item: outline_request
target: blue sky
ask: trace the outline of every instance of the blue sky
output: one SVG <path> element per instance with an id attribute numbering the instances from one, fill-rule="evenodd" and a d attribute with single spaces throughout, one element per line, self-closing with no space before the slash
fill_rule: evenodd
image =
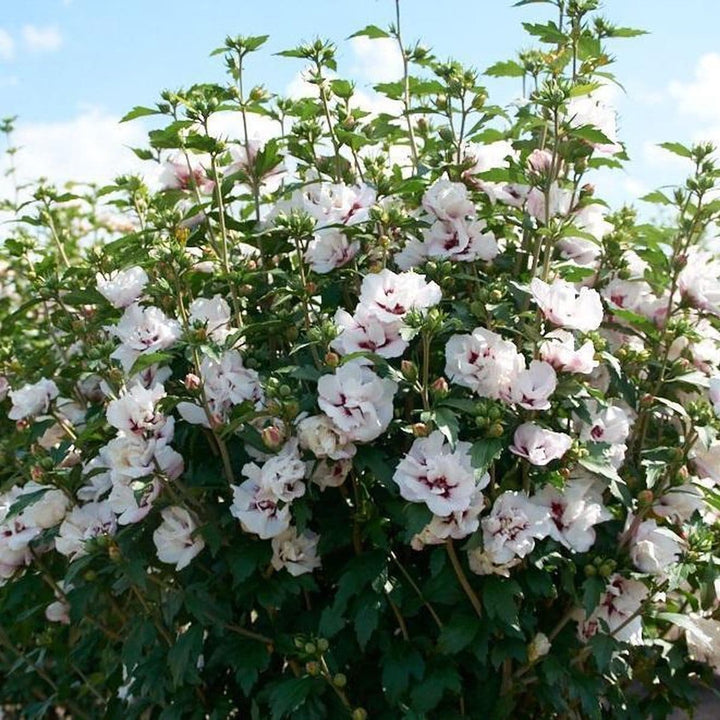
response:
<path id="1" fill-rule="evenodd" d="M 152 104 L 161 90 L 223 78 L 222 61 L 208 56 L 227 34 L 270 34 L 267 51 L 254 57 L 249 67 L 250 82 L 261 82 L 274 91 L 283 92 L 296 78 L 302 63 L 270 55 L 319 35 L 336 41 L 340 47 L 340 72 L 355 74 L 361 86 L 369 87 L 383 61 L 343 39 L 367 23 L 386 25 L 394 16 L 394 0 L 214 0 L 204 3 L 181 0 L 36 0 L 21 2 L 4 1 L 0 22 L 0 116 L 18 115 L 18 137 L 24 148 L 17 161 L 26 176 L 41 173 L 58 180 L 75 175 L 111 177 L 129 161 L 122 145 L 141 143 L 143 126 L 116 128 L 115 121 L 135 104 Z M 665 140 L 691 140 L 706 136 L 720 141 L 720 1 L 707 0 L 605 0 L 603 13 L 614 23 L 644 28 L 651 34 L 635 39 L 614 41 L 610 48 L 618 58 L 615 71 L 628 93 L 616 94 L 621 138 L 626 141 L 633 161 L 627 172 L 602 185 L 614 202 L 682 177 L 683 166 L 652 145 Z M 403 32 L 407 41 L 420 39 L 442 57 L 454 57 L 481 70 L 531 44 L 520 23 L 544 18 L 553 9 L 544 3 L 515 9 L 509 0 L 403 0 Z M 518 92 L 513 82 L 488 81 L 492 100 L 505 101 Z"/>

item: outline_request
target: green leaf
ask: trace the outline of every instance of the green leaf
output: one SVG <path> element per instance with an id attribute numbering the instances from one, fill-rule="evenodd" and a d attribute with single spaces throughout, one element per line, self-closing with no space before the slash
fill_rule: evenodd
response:
<path id="1" fill-rule="evenodd" d="M 422 682 L 415 686 L 411 694 L 411 701 L 414 708 L 421 713 L 425 713 L 435 709 L 442 699 L 444 694 L 449 690 L 456 693 L 460 693 L 461 681 L 457 669 L 451 664 L 445 663 L 437 664 L 427 673 Z"/>
<path id="2" fill-rule="evenodd" d="M 690 149 L 680 143 L 674 142 L 665 142 L 659 144 L 659 148 L 660 147 L 668 151 L 681 157 L 688 158 L 692 158 L 692 153 Z"/>
<path id="3" fill-rule="evenodd" d="M 396 703 L 409 686 L 411 677 L 419 680 L 423 677 L 425 666 L 422 656 L 410 643 L 397 641 L 389 645 L 381 659 L 382 673 L 382 684 L 384 692 L 391 703 Z"/>
<path id="4" fill-rule="evenodd" d="M 141 117 L 153 115 L 161 114 L 159 110 L 142 106 L 135 106 L 134 108 L 121 118 L 120 123 L 125 122 Z"/>
<path id="5" fill-rule="evenodd" d="M 269 696 L 269 702 L 271 714 L 271 720 L 280 720 L 287 717 L 303 705 L 308 697 L 312 694 L 316 686 L 316 679 L 309 676 L 291 678 L 278 683 L 273 688 Z"/>
<path id="6" fill-rule="evenodd" d="M 582 602 L 585 613 L 589 616 L 597 606 L 606 587 L 606 581 L 602 578 L 597 576 L 593 576 L 587 578 L 583 583 L 583 591 Z"/>
<path id="7" fill-rule="evenodd" d="M 665 194 L 658 190 L 655 190 L 639 198 L 642 201 L 650 203 L 665 205 L 672 205 L 672 202 Z"/>
<path id="8" fill-rule="evenodd" d="M 203 647 L 203 627 L 198 624 L 192 624 L 178 639 L 169 651 L 167 656 L 168 666 L 174 687 L 179 687 L 187 677 L 191 678 L 197 676 L 197 662 Z"/>
<path id="9" fill-rule="evenodd" d="M 484 579 L 480 595 L 489 618 L 495 618 L 511 626 L 516 624 L 518 619 L 518 605 L 515 597 L 522 597 L 522 590 L 520 586 L 515 580 L 493 576 Z"/>
<path id="10" fill-rule="evenodd" d="M 364 602 L 360 602 L 360 608 L 355 617 L 354 624 L 356 634 L 358 642 L 362 651 L 364 651 L 370 638 L 378 627 L 380 615 L 378 601 L 371 596 L 367 597 L 363 595 Z"/>
<path id="11" fill-rule="evenodd" d="M 521 77 L 525 75 L 525 71 L 520 64 L 512 60 L 496 62 L 490 67 L 486 69 L 484 74 L 493 77 Z"/>
<path id="12" fill-rule="evenodd" d="M 348 99 L 352 97 L 354 90 L 354 84 L 348 80 L 340 79 L 335 79 L 330 82 L 330 86 L 333 94 L 342 99 Z"/>
<path id="13" fill-rule="evenodd" d="M 593 144 L 612 144 L 612 142 L 607 136 L 594 126 L 590 125 L 585 125 L 580 127 L 571 129 L 572 136 Z"/>
<path id="14" fill-rule="evenodd" d="M 628 27 L 611 27 L 607 33 L 607 37 L 616 38 L 630 38 L 649 34 L 645 30 Z"/>
<path id="15" fill-rule="evenodd" d="M 459 424 L 457 416 L 448 407 L 438 407 L 433 414 L 435 424 L 440 431 L 448 441 L 453 450 L 457 444 L 459 429 Z"/>
<path id="16" fill-rule="evenodd" d="M 480 472 L 484 472 L 491 465 L 493 461 L 499 457 L 503 449 L 503 443 L 501 439 L 497 438 L 489 438 L 475 442 L 471 449 L 471 459 L 473 467 Z"/>
<path id="17" fill-rule="evenodd" d="M 171 353 L 160 351 L 150 353 L 142 354 L 134 362 L 128 375 L 131 376 L 141 372 L 154 364 L 158 364 L 166 362 L 172 359 L 173 355 Z"/>
<path id="18" fill-rule="evenodd" d="M 364 36 L 372 39 L 389 38 L 390 34 L 379 27 L 371 24 L 349 36 L 348 39 Z"/>
<path id="19" fill-rule="evenodd" d="M 554 22 L 550 22 L 545 24 L 521 23 L 529 34 L 538 38 L 541 42 L 553 44 L 562 44 L 567 40 L 567 36 L 560 30 Z"/>
<path id="20" fill-rule="evenodd" d="M 478 633 L 480 626 L 480 621 L 477 615 L 456 611 L 448 622 L 444 624 L 438 640 L 438 647 L 440 651 L 446 654 L 451 655 L 458 653 L 472 643 Z"/>
<path id="21" fill-rule="evenodd" d="M 607 634 L 598 632 L 588 640 L 588 645 L 592 650 L 591 656 L 596 665 L 597 669 L 602 673 L 607 668 L 612 658 L 614 653 L 618 648 L 618 642 L 611 636 Z"/>

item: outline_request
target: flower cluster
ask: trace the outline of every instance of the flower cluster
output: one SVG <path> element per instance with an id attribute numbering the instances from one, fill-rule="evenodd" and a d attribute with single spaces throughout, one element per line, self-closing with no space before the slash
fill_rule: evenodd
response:
<path id="1" fill-rule="evenodd" d="M 79 231 L 81 210 L 45 189 L 23 206 L 21 220 L 52 224 L 51 240 L 18 233 L 3 259 L 0 348 L 0 607 L 0 676 L 8 679 L 8 702 L 25 707 L 39 691 L 24 678 L 37 672 L 57 707 L 80 717 L 270 717 L 274 718 L 527 717 L 663 717 L 692 695 L 689 683 L 719 661 L 712 643 L 720 634 L 720 261 L 712 250 L 720 209 L 712 191 L 720 177 L 709 145 L 667 147 L 695 164 L 694 176 L 673 195 L 649 195 L 674 212 L 668 228 L 639 223 L 633 210 L 610 212 L 587 181 L 595 168 L 623 163 L 612 111 L 598 97 L 609 57 L 604 41 L 631 33 L 591 14 L 590 4 L 558 2 L 561 22 L 527 27 L 554 51 L 526 53 L 487 72 L 532 80 L 533 93 L 504 112 L 489 105 L 477 73 L 403 44 L 399 28 L 368 27 L 359 35 L 397 43 L 405 68 L 403 81 L 377 86 L 398 115 L 363 109 L 351 83 L 338 77 L 334 46 L 318 41 L 280 54 L 308 62 L 307 77 L 318 98 L 279 99 L 256 87 L 245 95 L 246 63 L 266 38 L 229 38 L 223 49 L 233 82 L 166 93 L 156 108 L 136 108 L 129 117 L 154 114 L 168 126 L 151 132 L 149 157 L 161 161 L 160 190 L 128 176 L 100 191 L 122 215 L 113 242 L 98 247 Z M 227 111 L 238 115 L 241 137 L 215 137 L 211 130 Z M 261 142 L 247 134 L 259 116 L 279 130 Z M 28 666 L 19 679 L 12 662 Z"/>

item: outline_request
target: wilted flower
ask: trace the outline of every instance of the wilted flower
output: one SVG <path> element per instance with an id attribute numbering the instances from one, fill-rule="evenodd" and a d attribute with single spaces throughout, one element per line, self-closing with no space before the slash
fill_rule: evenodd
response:
<path id="1" fill-rule="evenodd" d="M 205 545 L 203 538 L 197 532 L 197 522 L 193 515 L 186 509 L 178 506 L 172 506 L 161 510 L 162 522 L 153 534 L 153 541 L 155 545 L 158 558 L 161 562 L 175 565 L 176 570 L 182 570 L 201 552 Z"/>
<path id="2" fill-rule="evenodd" d="M 271 544 L 273 549 L 272 566 L 278 571 L 284 568 L 294 577 L 307 573 L 310 573 L 321 565 L 320 559 L 317 555 L 317 545 L 319 538 L 317 534 L 307 530 L 299 535 L 296 527 L 292 526 L 282 533 L 272 538 Z"/>

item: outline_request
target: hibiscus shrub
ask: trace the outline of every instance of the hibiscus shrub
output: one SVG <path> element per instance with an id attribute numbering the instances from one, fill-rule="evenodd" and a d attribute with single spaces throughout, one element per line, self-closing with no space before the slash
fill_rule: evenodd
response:
<path id="1" fill-rule="evenodd" d="M 154 127 L 138 156 L 160 168 L 155 191 L 138 177 L 121 177 L 112 186 L 22 187 L 4 206 L 18 215 L 3 251 L 0 354 L 3 404 L 0 450 L 0 697 L 4 717 L 420 720 L 424 718 L 666 718 L 675 707 L 690 708 L 718 662 L 720 458 L 720 261 L 708 250 L 720 206 L 713 193 L 719 175 L 710 146 L 664 145 L 689 162 L 687 183 L 644 199 L 663 208 L 663 223 L 640 222 L 632 207 L 610 212 L 587 181 L 598 168 L 620 168 L 626 157 L 604 97 L 612 41 L 639 33 L 597 16 L 595 0 L 553 0 L 560 19 L 524 26 L 540 46 L 487 69 L 486 75 L 513 77 L 523 97 L 506 110 L 490 104 L 477 71 L 437 59 L 422 45 L 404 45 L 398 16 L 387 31 L 373 24 L 356 34 L 396 46 L 406 68 L 402 79 L 378 85 L 372 112 L 337 71 L 334 45 L 320 40 L 280 53 L 306 64 L 307 96 L 287 100 L 247 84 L 247 67 L 267 37 L 229 37 L 222 49 L 231 81 L 164 93 L 156 107 L 136 107 L 125 119 L 147 116 Z"/>

